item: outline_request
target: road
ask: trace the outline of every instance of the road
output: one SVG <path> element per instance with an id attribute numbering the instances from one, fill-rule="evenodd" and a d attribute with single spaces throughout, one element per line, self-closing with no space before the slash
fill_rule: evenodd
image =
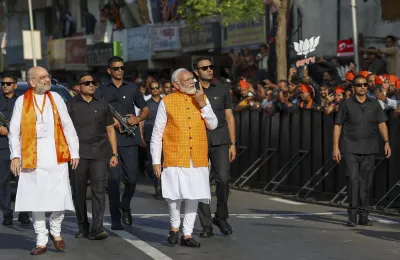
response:
<path id="1" fill-rule="evenodd" d="M 77 230 L 74 213 L 68 213 L 63 224 L 63 235 L 67 249 L 62 253 L 54 251 L 54 247 L 49 242 L 49 252 L 36 258 L 44 259 L 81 260 L 97 260 L 116 259 L 120 260 L 183 259 L 243 259 L 275 259 L 279 260 L 322 259 L 371 259 L 400 260 L 400 219 L 373 215 L 374 227 L 346 228 L 346 212 L 341 209 L 290 201 L 265 195 L 233 190 L 229 202 L 231 215 L 229 219 L 235 233 L 227 237 L 221 235 L 215 226 L 214 230 L 215 236 L 209 239 L 197 239 L 201 244 L 201 248 L 189 248 L 178 245 L 174 247 L 168 245 L 166 241 L 169 225 L 167 202 L 154 200 L 152 196 L 152 186 L 139 185 L 132 203 L 132 212 L 135 225 L 114 233 L 109 230 L 110 238 L 100 241 L 91 241 L 84 239 L 75 239 L 74 234 Z M 36 241 L 32 226 L 21 226 L 16 220 L 13 227 L 0 226 L 0 260 L 17 260 L 33 259 L 29 254 Z M 106 229 L 110 228 L 110 215 L 106 211 L 105 224 Z M 195 238 L 200 231 L 200 225 L 197 220 L 194 234 Z M 215 208 L 215 196 L 211 207 Z"/>

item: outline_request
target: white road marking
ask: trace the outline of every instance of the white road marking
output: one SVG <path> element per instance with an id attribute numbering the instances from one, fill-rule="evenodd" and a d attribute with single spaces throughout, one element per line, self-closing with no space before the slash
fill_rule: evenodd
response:
<path id="1" fill-rule="evenodd" d="M 270 200 L 283 203 L 294 205 L 304 205 L 305 203 L 298 202 L 290 200 L 288 200 L 280 198 L 269 198 Z"/>
<path id="2" fill-rule="evenodd" d="M 133 246 L 140 250 L 153 259 L 158 260 L 172 260 L 172 259 L 155 248 L 128 232 L 123 230 L 111 230 L 111 223 L 104 221 L 104 227 L 110 231 L 111 232 L 117 235 Z M 88 217 L 92 219 L 92 214 L 88 211 Z"/>
<path id="3" fill-rule="evenodd" d="M 399 224 L 398 220 L 397 222 L 395 221 L 384 219 L 383 219 L 376 217 L 370 216 L 369 219 L 373 221 L 385 224 L 391 225 L 395 224 Z"/>

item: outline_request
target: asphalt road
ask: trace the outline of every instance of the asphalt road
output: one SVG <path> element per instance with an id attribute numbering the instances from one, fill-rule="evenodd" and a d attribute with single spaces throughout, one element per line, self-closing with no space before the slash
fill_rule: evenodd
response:
<path id="1" fill-rule="evenodd" d="M 166 241 L 169 225 L 167 206 L 166 202 L 153 200 L 151 186 L 139 185 L 135 197 L 132 202 L 133 226 L 114 233 L 109 230 L 110 237 L 101 241 L 91 241 L 84 239 L 75 239 L 74 234 L 77 230 L 74 213 L 68 213 L 63 224 L 63 237 L 66 243 L 66 251 L 61 253 L 55 251 L 53 245 L 49 242 L 49 252 L 35 258 L 46 259 L 85 260 L 97 260 L 116 259 L 120 260 L 183 259 L 257 259 L 297 260 L 304 259 L 331 259 L 396 260 L 400 259 L 400 219 L 373 215 L 374 227 L 363 227 L 349 228 L 345 226 L 347 217 L 345 211 L 341 209 L 289 201 L 264 195 L 233 190 L 230 199 L 230 222 L 234 230 L 232 235 L 226 237 L 220 234 L 217 227 L 214 227 L 215 236 L 209 239 L 198 239 L 202 248 L 190 248 L 179 246 L 169 246 Z M 13 227 L 0 226 L 0 260 L 21 260 L 34 258 L 28 254 L 35 244 L 35 237 L 32 226 L 21 226 L 16 220 Z M 199 222 L 197 221 L 194 235 L 196 238 L 200 230 Z M 109 214 L 107 211 L 105 227 L 109 229 Z M 215 209 L 215 198 L 212 208 Z"/>

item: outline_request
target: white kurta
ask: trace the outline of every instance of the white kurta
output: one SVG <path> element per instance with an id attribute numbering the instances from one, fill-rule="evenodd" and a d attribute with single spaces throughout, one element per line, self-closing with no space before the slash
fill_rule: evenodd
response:
<path id="1" fill-rule="evenodd" d="M 194 200 L 198 200 L 208 204 L 211 198 L 209 179 L 209 171 L 208 167 L 193 167 L 193 163 L 190 159 L 190 168 L 178 167 L 168 167 L 164 168 L 161 177 L 162 194 L 164 198 L 171 200 L 185 199 Z M 168 120 L 165 105 L 162 99 L 159 105 L 150 144 L 152 160 L 153 165 L 157 164 L 161 164 L 162 142 L 163 134 Z M 212 130 L 216 128 L 218 124 L 218 120 L 212 109 L 208 99 L 206 101 L 207 105 L 201 109 L 201 115 L 204 119 L 208 129 Z"/>
<path id="2" fill-rule="evenodd" d="M 54 132 L 54 119 L 50 100 L 47 96 L 43 113 L 43 121 L 39 110 L 35 107 L 37 119 L 37 168 L 33 170 L 22 169 L 20 173 L 16 198 L 15 212 L 23 211 L 44 212 L 60 211 L 69 210 L 74 211 L 69 178 L 68 163 L 58 164 L 57 159 Z M 52 91 L 52 95 L 57 107 L 62 123 L 63 130 L 67 141 L 72 158 L 79 158 L 79 143 L 77 135 L 63 99 L 56 93 Z M 9 138 L 9 143 L 11 155 L 11 159 L 18 157 L 22 160 L 21 155 L 21 141 L 20 136 L 22 111 L 23 103 L 23 95 L 16 100 L 16 101 L 10 125 Z M 38 106 L 42 106 L 44 95 L 35 95 Z"/>

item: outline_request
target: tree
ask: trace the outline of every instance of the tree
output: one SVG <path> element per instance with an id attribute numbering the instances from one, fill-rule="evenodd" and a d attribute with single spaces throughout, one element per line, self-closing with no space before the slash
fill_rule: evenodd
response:
<path id="1" fill-rule="evenodd" d="M 276 45 L 277 67 L 277 80 L 287 80 L 287 52 L 286 54 L 287 43 L 286 39 L 287 35 L 287 20 L 288 0 L 272 0 L 272 4 L 274 5 L 278 12 L 277 17 L 277 24 L 278 24 L 276 40 Z"/>
<path id="2" fill-rule="evenodd" d="M 221 16 L 223 25 L 227 25 L 235 22 L 244 21 L 254 20 L 258 19 L 262 15 L 264 15 L 264 9 L 263 0 L 184 0 L 179 2 L 179 11 L 184 18 L 189 26 L 194 26 L 198 25 L 200 19 L 206 17 L 214 17 Z"/>
<path id="3" fill-rule="evenodd" d="M 288 1 L 292 0 L 184 0 L 179 2 L 179 11 L 186 21 L 189 26 L 194 26 L 199 25 L 199 19 L 206 17 L 214 17 L 221 16 L 223 25 L 228 25 L 240 21 L 244 21 L 255 20 L 264 14 L 264 10 L 265 4 L 269 5 L 270 4 L 274 5 L 277 10 L 278 14 L 277 18 L 278 28 L 276 39 L 277 67 L 277 79 L 287 79 L 286 39 L 287 31 L 287 17 Z"/>

